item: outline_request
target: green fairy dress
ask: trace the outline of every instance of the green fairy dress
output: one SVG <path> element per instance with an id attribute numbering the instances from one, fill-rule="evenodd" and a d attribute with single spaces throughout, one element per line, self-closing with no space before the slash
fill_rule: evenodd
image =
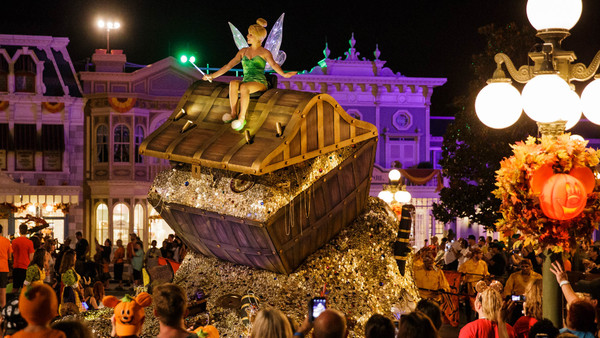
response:
<path id="1" fill-rule="evenodd" d="M 268 84 L 264 73 L 266 62 L 261 56 L 257 55 L 252 58 L 251 59 L 244 55 L 241 62 L 243 69 L 243 78 L 242 82 L 256 82 L 261 83 L 268 87 Z"/>

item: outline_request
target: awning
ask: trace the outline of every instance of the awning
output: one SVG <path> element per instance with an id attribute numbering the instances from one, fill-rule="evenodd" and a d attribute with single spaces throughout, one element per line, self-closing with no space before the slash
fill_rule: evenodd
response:
<path id="1" fill-rule="evenodd" d="M 35 151 L 37 143 L 37 132 L 35 124 L 14 124 L 14 132 L 15 150 L 31 150 Z"/>
<path id="2" fill-rule="evenodd" d="M 64 130 L 64 125 L 42 125 L 41 141 L 42 151 L 65 151 Z"/>

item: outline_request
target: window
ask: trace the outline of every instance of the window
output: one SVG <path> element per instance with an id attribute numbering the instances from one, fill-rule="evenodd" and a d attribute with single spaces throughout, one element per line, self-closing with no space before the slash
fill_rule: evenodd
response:
<path id="1" fill-rule="evenodd" d="M 30 55 L 22 55 L 17 61 L 14 66 L 15 84 L 15 92 L 22 92 L 35 93 L 36 66 L 35 63 Z"/>
<path id="2" fill-rule="evenodd" d="M 129 208 L 125 203 L 120 203 L 114 206 L 113 213 L 113 241 L 115 242 L 120 239 L 125 246 L 129 241 L 129 219 L 130 221 L 129 213 Z"/>
<path id="3" fill-rule="evenodd" d="M 142 142 L 144 138 L 144 130 L 142 126 L 141 125 L 137 125 L 135 131 L 135 163 L 143 163 L 143 160 L 142 155 L 139 154 L 139 147 Z"/>
<path id="4" fill-rule="evenodd" d="M 408 111 L 402 110 L 400 110 L 393 114 L 393 125 L 394 125 L 396 129 L 404 131 L 409 129 L 413 124 L 413 121 L 412 116 Z"/>
<path id="5" fill-rule="evenodd" d="M 137 234 L 137 235 L 140 239 L 144 240 L 143 235 L 144 224 L 145 218 L 145 213 L 144 209 L 142 205 L 138 203 L 135 207 L 134 210 L 134 227 L 133 232 Z"/>
<path id="6" fill-rule="evenodd" d="M 124 125 L 117 125 L 114 130 L 114 162 L 129 162 L 129 153 L 130 139 L 129 128 Z"/>
<path id="7" fill-rule="evenodd" d="M 0 92 L 8 92 L 8 82 L 9 66 L 7 61 L 4 56 L 4 55 L 0 54 Z"/>
<path id="8" fill-rule="evenodd" d="M 386 166 L 389 168 L 394 161 L 398 161 L 402 164 L 402 168 L 407 169 L 417 164 L 416 157 L 416 143 L 414 139 L 410 138 L 394 137 L 390 137 L 386 143 Z"/>
<path id="9" fill-rule="evenodd" d="M 7 124 L 0 124 L 0 170 L 7 170 L 7 152 L 9 148 L 9 142 L 10 138 L 9 129 L 9 125 Z"/>
<path id="10" fill-rule="evenodd" d="M 62 171 L 62 163 L 63 153 L 65 149 L 64 132 L 64 125 L 42 125 L 41 142 L 41 146 L 43 153 L 43 171 Z"/>
<path id="11" fill-rule="evenodd" d="M 35 124 L 15 124 L 14 129 L 15 162 L 15 170 L 31 171 L 35 171 L 35 153 L 37 149 L 37 130 Z"/>
<path id="12" fill-rule="evenodd" d="M 108 152 L 109 148 L 109 131 L 107 126 L 102 124 L 103 125 L 99 125 L 96 131 L 96 154 L 98 163 L 107 163 L 109 156 Z"/>
<path id="13" fill-rule="evenodd" d="M 108 225 L 108 206 L 104 203 L 102 203 L 97 206 L 96 211 L 96 239 L 102 244 L 108 237 L 109 232 Z"/>
<path id="14" fill-rule="evenodd" d="M 163 241 L 167 239 L 169 234 L 173 234 L 173 231 L 166 222 L 152 206 L 148 205 L 149 210 L 150 208 L 149 223 L 149 232 L 148 230 L 149 237 L 148 241 L 150 244 L 152 240 L 156 240 L 159 247 L 162 245 Z"/>

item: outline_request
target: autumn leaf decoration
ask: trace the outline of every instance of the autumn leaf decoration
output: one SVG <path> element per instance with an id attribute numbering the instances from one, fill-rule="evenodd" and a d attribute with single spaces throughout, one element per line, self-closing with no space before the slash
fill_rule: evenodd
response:
<path id="1" fill-rule="evenodd" d="M 548 217 L 543 211 L 540 204 L 540 192 L 549 177 L 556 174 L 567 174 L 576 176 L 580 169 L 589 172 L 593 171 L 599 161 L 599 153 L 594 149 L 586 147 L 588 142 L 571 139 L 568 133 L 554 138 L 543 135 L 541 139 L 530 136 L 525 142 L 519 142 L 511 146 L 514 154 L 501 162 L 501 167 L 496 173 L 496 189 L 493 194 L 502 201 L 500 209 L 503 216 L 496 224 L 498 230 L 508 236 L 520 233 L 527 241 L 536 242 L 545 247 L 559 247 L 568 250 L 576 241 L 588 238 L 597 227 L 600 220 L 600 194 L 593 178 L 586 183 L 590 188 L 587 193 L 587 200 L 582 212 L 573 218 L 562 220 Z"/>

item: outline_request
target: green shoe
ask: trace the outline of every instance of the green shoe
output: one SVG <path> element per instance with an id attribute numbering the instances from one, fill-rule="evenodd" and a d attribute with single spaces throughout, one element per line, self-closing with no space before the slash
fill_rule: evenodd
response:
<path id="1" fill-rule="evenodd" d="M 240 120 L 234 120 L 231 125 L 232 128 L 237 131 L 241 131 L 245 126 L 247 122 L 244 118 L 243 122 L 240 122 Z"/>

